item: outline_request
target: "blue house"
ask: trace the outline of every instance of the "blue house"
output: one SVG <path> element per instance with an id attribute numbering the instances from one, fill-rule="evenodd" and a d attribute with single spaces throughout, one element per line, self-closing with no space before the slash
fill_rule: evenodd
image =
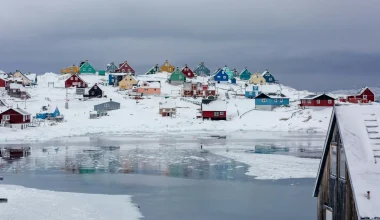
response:
<path id="1" fill-rule="evenodd" d="M 202 63 L 201 61 L 200 65 L 199 65 L 192 71 L 198 76 L 210 76 L 211 74 L 211 73 L 210 69 L 205 66 L 203 61 Z"/>
<path id="2" fill-rule="evenodd" d="M 267 70 L 265 71 L 264 71 L 262 75 L 265 79 L 267 84 L 270 83 L 275 83 L 275 79 L 271 73 L 270 74 L 268 70 Z"/>
<path id="3" fill-rule="evenodd" d="M 251 75 L 251 71 L 250 73 L 246 67 L 240 74 L 240 76 L 239 74 L 240 80 L 249 80 L 252 74 Z"/>
<path id="4" fill-rule="evenodd" d="M 228 65 L 225 65 L 225 67 L 223 69 L 224 72 L 228 75 L 229 79 L 232 79 L 234 76 L 233 72 L 226 66 Z"/>
<path id="5" fill-rule="evenodd" d="M 56 117 L 61 115 L 59 110 L 57 106 L 54 111 L 55 112 L 50 112 L 46 111 L 42 112 L 36 114 L 36 119 L 41 119 L 52 118 L 56 118 Z"/>
<path id="6" fill-rule="evenodd" d="M 106 72 L 111 73 L 115 73 L 118 68 L 114 63 L 114 62 L 109 63 L 111 64 L 107 64 Z"/>
<path id="7" fill-rule="evenodd" d="M 219 83 L 222 82 L 228 82 L 229 80 L 229 78 L 227 74 L 223 69 L 219 68 L 216 72 L 211 78 L 215 81 Z"/>
<path id="8" fill-rule="evenodd" d="M 108 84 L 110 85 L 119 86 L 119 82 L 129 73 L 109 73 L 109 82 Z"/>
<path id="9" fill-rule="evenodd" d="M 279 93 L 261 93 L 261 94 L 255 97 L 255 108 L 258 110 L 262 110 L 271 111 L 275 108 L 281 106 L 288 106 L 289 104 L 289 98 L 284 95 L 285 94 Z"/>
<path id="10" fill-rule="evenodd" d="M 236 84 L 236 78 L 233 78 L 230 80 L 231 84 Z"/>
<path id="11" fill-rule="evenodd" d="M 256 85 L 253 86 L 250 86 L 246 88 L 245 93 L 245 97 L 248 98 L 252 99 L 261 94 L 263 92 L 259 91 L 259 87 Z"/>

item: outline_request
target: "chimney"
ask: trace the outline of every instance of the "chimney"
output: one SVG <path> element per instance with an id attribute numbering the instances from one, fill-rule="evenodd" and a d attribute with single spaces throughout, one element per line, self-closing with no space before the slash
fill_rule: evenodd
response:
<path id="1" fill-rule="evenodd" d="M 109 100 L 112 102 L 112 99 Z"/>
<path id="2" fill-rule="evenodd" d="M 367 191 L 367 199 L 370 200 L 370 191 Z"/>

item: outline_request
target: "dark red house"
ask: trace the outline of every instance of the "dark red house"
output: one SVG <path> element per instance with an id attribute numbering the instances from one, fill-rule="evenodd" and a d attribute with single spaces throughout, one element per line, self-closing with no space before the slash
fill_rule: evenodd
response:
<path id="1" fill-rule="evenodd" d="M 135 71 L 134 70 L 127 62 L 126 60 L 125 62 L 124 62 L 120 64 L 119 63 L 119 68 L 114 72 L 121 73 L 132 73 L 130 74 L 135 75 Z"/>
<path id="2" fill-rule="evenodd" d="M 1 124 L 7 127 L 24 129 L 28 127 L 28 125 L 30 122 L 31 118 L 31 114 L 19 108 L 12 108 L 0 113 L 0 116 Z"/>
<path id="3" fill-rule="evenodd" d="M 185 76 L 186 78 L 190 78 L 190 79 L 195 77 L 195 75 L 193 71 L 187 66 L 187 65 L 186 63 L 185 67 L 182 68 L 182 72 Z"/>
<path id="4" fill-rule="evenodd" d="M 367 87 L 364 87 L 359 91 L 357 95 L 349 96 L 347 96 L 347 101 L 351 103 L 367 103 L 374 102 L 375 98 L 375 96 L 373 92 Z"/>
<path id="5" fill-rule="evenodd" d="M 201 110 L 203 120 L 207 119 L 210 120 L 227 120 L 227 106 L 225 101 L 216 100 L 212 100 L 204 99 L 203 101 L 202 99 Z"/>
<path id="6" fill-rule="evenodd" d="M 82 79 L 77 75 L 71 75 L 65 82 L 65 88 L 73 87 L 80 88 L 87 88 L 88 86 L 88 84 Z"/>
<path id="7" fill-rule="evenodd" d="M 300 100 L 301 101 L 300 106 L 303 108 L 325 107 L 333 107 L 335 103 L 335 99 L 332 97 L 325 94 L 318 95 L 312 94 L 314 95 L 309 95 L 305 97 Z"/>
<path id="8" fill-rule="evenodd" d="M 6 88 L 7 82 L 7 80 L 2 78 L 0 78 L 0 88 Z"/>

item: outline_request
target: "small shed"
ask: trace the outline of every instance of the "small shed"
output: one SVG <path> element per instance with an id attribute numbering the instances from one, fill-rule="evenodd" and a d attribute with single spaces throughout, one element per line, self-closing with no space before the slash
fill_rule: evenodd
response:
<path id="1" fill-rule="evenodd" d="M 236 84 L 236 78 L 235 77 L 230 80 L 231 84 Z"/>
<path id="2" fill-rule="evenodd" d="M 110 99 L 110 101 L 100 104 L 94 106 L 94 111 L 99 112 L 106 112 L 114 110 L 120 109 L 120 103 L 112 101 L 112 99 Z"/>
<path id="3" fill-rule="evenodd" d="M 101 76 L 105 76 L 106 71 L 104 70 L 98 70 L 98 75 Z"/>
<path id="4" fill-rule="evenodd" d="M 90 111 L 89 114 L 89 118 L 92 119 L 97 119 L 98 118 L 98 114 L 97 111 Z"/>
<path id="5" fill-rule="evenodd" d="M 227 105 L 225 101 L 217 100 L 202 99 L 201 107 L 202 117 L 204 121 L 206 119 L 211 120 L 227 120 Z"/>
<path id="6" fill-rule="evenodd" d="M 160 102 L 159 105 L 159 114 L 163 116 L 161 117 L 174 117 L 172 116 L 176 115 L 176 104 L 175 102 L 167 101 L 165 102 Z"/>

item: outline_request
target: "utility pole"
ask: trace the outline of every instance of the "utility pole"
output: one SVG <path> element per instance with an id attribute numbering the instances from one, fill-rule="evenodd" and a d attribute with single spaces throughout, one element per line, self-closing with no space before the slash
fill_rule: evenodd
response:
<path id="1" fill-rule="evenodd" d="M 66 90 L 66 98 L 65 105 L 65 109 L 68 109 L 69 108 L 68 101 L 68 96 L 67 87 Z"/>

